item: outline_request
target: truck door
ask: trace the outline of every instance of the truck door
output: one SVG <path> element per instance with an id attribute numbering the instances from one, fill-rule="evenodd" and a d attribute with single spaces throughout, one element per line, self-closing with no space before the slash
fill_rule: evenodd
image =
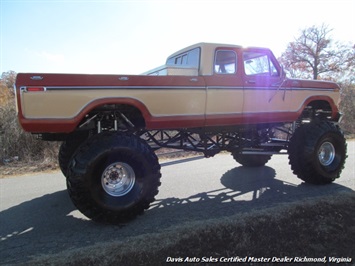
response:
<path id="1" fill-rule="evenodd" d="M 206 100 L 206 126 L 216 126 L 233 125 L 237 124 L 242 115 L 243 107 L 243 82 L 241 72 L 238 68 L 238 59 L 237 52 L 231 48 L 217 48 L 214 55 L 213 74 L 210 76 L 204 76 L 207 85 Z"/>
<path id="2" fill-rule="evenodd" d="M 270 51 L 266 49 L 244 49 L 242 57 L 243 57 L 244 77 L 244 91 L 243 114 L 244 123 L 257 123 L 278 122 L 285 121 L 289 111 L 291 100 L 291 91 L 284 87 L 284 78 L 281 73 L 281 68 Z"/>

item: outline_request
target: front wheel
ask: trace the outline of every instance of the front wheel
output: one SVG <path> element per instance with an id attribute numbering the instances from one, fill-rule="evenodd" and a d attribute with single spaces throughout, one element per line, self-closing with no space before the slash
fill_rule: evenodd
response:
<path id="1" fill-rule="evenodd" d="M 147 209 L 157 193 L 160 182 L 161 173 L 157 157 L 148 144 L 138 137 L 131 135 L 112 133 L 102 133 L 94 136 L 80 146 L 73 156 L 69 165 L 69 172 L 67 180 L 67 185 L 69 194 L 75 206 L 85 215 L 95 221 L 112 223 L 116 224 L 128 221 L 142 213 Z"/>
<path id="2" fill-rule="evenodd" d="M 326 121 L 314 121 L 310 123 L 302 125 L 301 127 L 297 128 L 290 141 L 288 152 L 289 152 L 289 162 L 293 171 L 299 178 L 308 183 L 317 184 L 325 184 L 333 182 L 337 177 L 338 179 L 344 166 L 346 157 L 346 151 L 347 147 L 345 139 L 339 127 L 333 123 Z"/>

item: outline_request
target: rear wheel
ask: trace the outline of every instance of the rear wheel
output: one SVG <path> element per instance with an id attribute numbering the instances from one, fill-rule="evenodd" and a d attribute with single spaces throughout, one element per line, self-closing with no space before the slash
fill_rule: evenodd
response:
<path id="1" fill-rule="evenodd" d="M 288 152 L 289 152 L 289 162 L 293 171 L 299 178 L 308 183 L 317 184 L 325 184 L 333 182 L 337 177 L 338 179 L 345 164 L 347 144 L 344 137 L 338 126 L 333 123 L 326 121 L 314 121 L 310 123 L 302 125 L 301 127 L 297 128 L 290 141 Z"/>
<path id="2" fill-rule="evenodd" d="M 87 130 L 86 132 L 82 132 L 73 134 L 68 137 L 61 145 L 59 149 L 58 158 L 59 166 L 64 176 L 67 177 L 68 170 L 68 166 L 71 158 L 74 153 L 78 148 L 89 136 L 89 132 Z"/>
<path id="3" fill-rule="evenodd" d="M 99 222 L 118 223 L 129 221 L 149 208 L 150 203 L 154 201 L 154 197 L 158 192 L 158 188 L 160 184 L 160 167 L 157 157 L 150 147 L 142 140 L 137 136 L 113 133 L 102 133 L 93 137 L 81 145 L 72 158 L 69 167 L 69 175 L 67 181 L 67 185 L 70 197 L 75 205 L 83 214 L 92 219 Z"/>

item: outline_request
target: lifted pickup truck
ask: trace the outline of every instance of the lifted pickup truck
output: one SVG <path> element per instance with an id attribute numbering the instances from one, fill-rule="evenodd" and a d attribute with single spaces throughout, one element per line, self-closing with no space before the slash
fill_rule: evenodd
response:
<path id="1" fill-rule="evenodd" d="M 157 195 L 161 177 L 159 161 L 154 151 L 162 147 L 201 152 L 208 158 L 224 150 L 230 152 L 237 162 L 248 167 L 264 166 L 274 154 L 288 154 L 292 172 L 305 182 L 316 184 L 330 183 L 340 176 L 346 157 L 346 144 L 343 134 L 338 125 L 341 115 L 338 110 L 340 95 L 338 85 L 331 82 L 288 79 L 270 49 L 252 47 L 246 48 L 234 45 L 199 43 L 181 50 L 168 57 L 165 65 L 140 75 L 98 75 L 18 73 L 16 84 L 18 118 L 24 130 L 38 135 L 42 140 L 63 141 L 59 153 L 59 162 L 62 172 L 66 177 L 69 194 L 73 202 L 82 213 L 93 220 L 115 223 L 129 220 L 144 212 Z"/>

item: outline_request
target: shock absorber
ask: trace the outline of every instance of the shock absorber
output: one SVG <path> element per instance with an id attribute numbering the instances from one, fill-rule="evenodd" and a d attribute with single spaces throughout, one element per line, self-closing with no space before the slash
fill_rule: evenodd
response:
<path id="1" fill-rule="evenodd" d="M 97 132 L 98 134 L 102 132 L 101 121 L 102 120 L 98 120 L 97 123 Z"/>
<path id="2" fill-rule="evenodd" d="M 134 128 L 135 126 L 123 113 L 119 112 L 120 115 L 123 119 L 128 125 L 129 127 Z"/>
<path id="3" fill-rule="evenodd" d="M 118 119 L 116 113 L 114 113 L 114 130 L 117 131 L 118 131 Z"/>
<path id="4" fill-rule="evenodd" d="M 98 134 L 102 132 L 102 121 L 104 117 L 103 113 L 102 115 L 101 113 L 99 116 L 98 114 L 97 127 L 97 132 Z"/>

